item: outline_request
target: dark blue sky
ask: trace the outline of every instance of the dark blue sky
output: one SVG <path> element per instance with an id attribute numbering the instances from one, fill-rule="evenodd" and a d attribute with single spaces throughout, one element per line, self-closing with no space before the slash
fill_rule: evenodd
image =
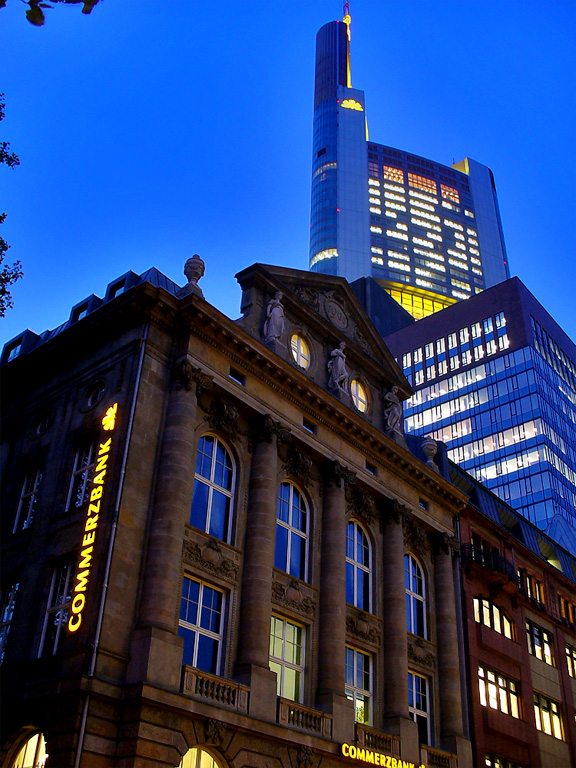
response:
<path id="1" fill-rule="evenodd" d="M 0 167 L 0 209 L 9 214 L 2 233 L 12 246 L 8 257 L 22 260 L 26 276 L 13 290 L 15 306 L 0 323 L 1 345 L 27 327 L 39 333 L 66 320 L 71 307 L 93 292 L 102 296 L 108 282 L 130 269 L 141 272 L 153 265 L 181 284 L 184 260 L 197 251 L 207 263 L 202 285 L 206 298 L 230 316 L 238 317 L 240 293 L 233 275 L 255 261 L 307 269 L 315 34 L 323 23 L 341 17 L 341 3 L 333 0 L 228 2 L 177 0 L 103 0 L 88 17 L 77 6 L 48 9 L 45 28 L 33 28 L 24 18 L 25 5 L 9 0 L 0 17 L 6 117 L 0 135 L 22 159 L 18 170 Z M 491 167 L 495 175 L 511 271 L 517 274 L 570 336 L 576 339 L 576 2 L 564 0 L 352 0 L 352 85 L 365 91 L 371 139 L 449 164 L 467 155 Z"/>

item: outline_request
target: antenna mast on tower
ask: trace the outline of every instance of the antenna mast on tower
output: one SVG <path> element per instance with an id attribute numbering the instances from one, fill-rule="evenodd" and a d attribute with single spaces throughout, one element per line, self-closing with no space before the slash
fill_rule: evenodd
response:
<path id="1" fill-rule="evenodd" d="M 343 9 L 343 21 L 346 25 L 347 29 L 347 86 L 351 88 L 350 56 L 350 47 L 351 33 L 350 28 L 351 22 L 351 18 L 349 10 L 349 0 L 344 0 Z"/>

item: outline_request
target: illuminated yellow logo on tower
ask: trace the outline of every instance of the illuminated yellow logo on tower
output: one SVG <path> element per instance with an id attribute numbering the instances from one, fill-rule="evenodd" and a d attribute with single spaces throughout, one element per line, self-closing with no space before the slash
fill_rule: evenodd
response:
<path id="1" fill-rule="evenodd" d="M 344 108 L 350 109 L 358 111 L 363 111 L 363 107 L 360 103 L 353 99 L 346 99 L 342 101 L 341 106 Z"/>

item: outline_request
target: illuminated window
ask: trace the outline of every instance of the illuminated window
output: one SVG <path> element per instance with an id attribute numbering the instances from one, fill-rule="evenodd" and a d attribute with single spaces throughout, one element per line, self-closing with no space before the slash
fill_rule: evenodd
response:
<path id="1" fill-rule="evenodd" d="M 404 183 L 404 175 L 402 170 L 384 164 L 383 168 L 384 174 L 384 178 L 395 182 Z"/>
<path id="2" fill-rule="evenodd" d="M 423 356 L 423 351 L 421 347 L 416 349 L 415 349 L 413 354 L 414 358 L 414 362 L 415 364 L 421 362 L 422 362 Z"/>
<path id="3" fill-rule="evenodd" d="M 382 228 L 378 226 L 371 226 L 370 229 L 371 232 L 375 234 L 382 234 Z"/>
<path id="4" fill-rule="evenodd" d="M 458 223 L 451 220 L 445 218 L 444 220 L 444 224 L 449 227 L 453 229 L 458 231 L 463 232 L 464 230 L 463 226 Z"/>
<path id="5" fill-rule="evenodd" d="M 285 481 L 280 484 L 278 493 L 275 560 L 275 567 L 299 579 L 306 579 L 307 573 L 308 545 L 309 515 L 306 503 L 301 493 L 291 482 Z"/>
<path id="6" fill-rule="evenodd" d="M 299 334 L 296 333 L 291 335 L 290 346 L 292 355 L 297 365 L 306 370 L 310 364 L 310 355 L 308 345 L 303 337 Z"/>
<path id="7" fill-rule="evenodd" d="M 0 615 L 0 665 L 3 661 L 11 623 L 13 616 L 19 584 L 15 582 L 4 591 L 2 605 L 2 611 Z"/>
<path id="8" fill-rule="evenodd" d="M 371 250 L 372 253 L 382 255 L 384 251 L 383 250 L 381 247 L 377 246 L 373 246 L 372 245 Z"/>
<path id="9" fill-rule="evenodd" d="M 434 354 L 434 344 L 432 342 L 425 344 L 425 355 L 426 359 L 433 358 Z"/>
<path id="10" fill-rule="evenodd" d="M 382 196 L 381 195 L 381 193 L 379 189 L 377 188 L 369 188 L 369 195 L 374 195 L 378 197 Z M 380 186 L 379 183 L 378 186 Z"/>
<path id="11" fill-rule="evenodd" d="M 486 342 L 486 354 L 488 355 L 495 354 L 497 350 L 496 341 L 493 339 Z"/>
<path id="12" fill-rule="evenodd" d="M 405 194 L 405 188 L 402 186 L 394 185 L 396 184 L 384 183 L 384 188 L 389 190 L 399 192 L 403 194 Z"/>
<path id="13" fill-rule="evenodd" d="M 222 622 L 223 614 L 224 596 L 221 591 L 209 585 L 185 576 L 183 579 L 178 634 L 183 638 L 183 664 L 194 667 L 213 674 L 219 674 L 221 670 Z"/>
<path id="14" fill-rule="evenodd" d="M 389 236 L 398 239 L 406 241 L 408 241 L 408 235 L 404 234 L 404 233 L 393 230 L 388 229 L 386 233 Z"/>
<path id="15" fill-rule="evenodd" d="M 435 212 L 435 207 L 428 203 L 422 202 L 418 200 L 410 200 L 411 206 L 411 213 L 416 215 L 423 216 L 424 214 L 421 209 L 425 211 Z"/>
<path id="16" fill-rule="evenodd" d="M 518 690 L 518 686 L 516 682 L 507 678 L 502 675 L 479 664 L 478 670 L 480 701 L 482 706 L 497 710 L 510 715 L 518 720 L 520 716 Z"/>
<path id="17" fill-rule="evenodd" d="M 351 382 L 350 387 L 351 395 L 353 403 L 357 410 L 362 413 L 366 412 L 368 405 L 368 397 L 366 389 L 359 379 L 355 378 Z"/>
<path id="18" fill-rule="evenodd" d="M 415 384 L 418 385 L 422 384 L 424 381 L 424 374 L 423 370 L 419 370 L 415 372 Z"/>
<path id="19" fill-rule="evenodd" d="M 479 251 L 475 248 L 473 247 L 469 247 L 469 249 L 470 253 L 475 255 L 478 256 L 480 255 Z"/>
<path id="20" fill-rule="evenodd" d="M 354 702 L 355 720 L 359 723 L 371 724 L 371 660 L 370 655 L 346 646 L 345 651 L 345 693 L 348 699 Z"/>
<path id="21" fill-rule="evenodd" d="M 430 744 L 430 702 L 427 678 L 412 672 L 408 672 L 408 708 L 410 717 L 417 723 L 420 743 L 425 744 Z"/>
<path id="22" fill-rule="evenodd" d="M 445 352 L 445 340 L 444 338 L 440 338 L 436 340 L 436 353 L 439 354 Z"/>
<path id="23" fill-rule="evenodd" d="M 436 204 L 438 204 L 438 199 L 437 197 L 420 193 L 413 190 L 409 190 L 409 196 L 412 198 L 417 198 L 418 200 L 422 200 Z"/>
<path id="24" fill-rule="evenodd" d="M 464 214 L 465 212 L 465 215 L 471 218 L 474 218 L 474 213 L 466 209 L 465 208 Z"/>
<path id="25" fill-rule="evenodd" d="M 310 267 L 314 266 L 318 262 L 327 259 L 335 258 L 339 255 L 336 248 L 331 248 L 319 252 L 313 256 L 310 262 Z M 377 211 L 380 212 L 380 210 Z"/>
<path id="26" fill-rule="evenodd" d="M 443 238 L 439 235 L 433 232 L 427 232 L 427 237 L 438 242 L 442 242 Z"/>
<path id="27" fill-rule="evenodd" d="M 382 213 L 381 208 L 373 206 L 370 206 L 369 210 L 371 213 L 380 214 Z"/>
<path id="28" fill-rule="evenodd" d="M 503 635 L 509 639 L 513 639 L 512 632 L 512 626 L 510 621 L 497 605 L 487 598 L 475 597 L 473 601 L 475 621 L 484 625 Z"/>
<path id="29" fill-rule="evenodd" d="M 552 634 L 532 621 L 527 619 L 526 622 L 526 628 L 528 644 L 528 649 L 530 654 L 543 661 L 550 666 L 555 666 L 554 660 Z"/>
<path id="30" fill-rule="evenodd" d="M 406 206 L 404 205 L 388 201 L 385 201 L 385 204 L 386 208 L 396 210 L 403 212 L 406 212 Z"/>
<path id="31" fill-rule="evenodd" d="M 180 762 L 178 768 L 220 768 L 219 763 L 215 760 L 213 756 L 203 749 L 194 747 L 194 748 L 189 749 Z"/>
<path id="32" fill-rule="evenodd" d="M 272 614 L 271 620 L 269 662 L 270 669 L 277 674 L 277 695 L 296 702 L 301 702 L 303 698 L 304 660 L 304 628 Z"/>
<path id="33" fill-rule="evenodd" d="M 498 346 L 500 350 L 504 350 L 508 348 L 509 346 L 509 340 L 507 334 L 504 334 L 498 338 Z"/>
<path id="34" fill-rule="evenodd" d="M 375 197 L 370 197 L 369 199 L 369 203 L 373 204 L 378 205 L 381 203 L 380 199 Z"/>
<path id="35" fill-rule="evenodd" d="M 95 442 L 85 442 L 78 450 L 76 454 L 74 464 L 66 508 L 67 512 L 72 507 L 78 508 L 88 501 L 89 496 L 90 484 L 96 464 L 96 451 L 97 447 Z"/>
<path id="36" fill-rule="evenodd" d="M 567 644 L 565 648 L 566 652 L 566 656 L 569 676 L 576 679 L 576 648 Z"/>
<path id="37" fill-rule="evenodd" d="M 392 250 L 388 250 L 387 252 L 389 257 L 406 261 L 410 261 L 410 257 L 407 254 L 399 252 Z"/>
<path id="38" fill-rule="evenodd" d="M 411 270 L 410 266 L 402 263 L 389 260 L 387 263 L 389 268 L 398 270 L 406 272 L 410 272 Z"/>
<path id="39" fill-rule="evenodd" d="M 380 182 L 377 180 L 372 178 L 368 178 L 368 183 L 370 186 L 379 187 L 381 186 Z"/>
<path id="40" fill-rule="evenodd" d="M 404 196 L 396 194 L 392 192 L 386 191 L 384 194 L 385 199 L 393 201 L 401 202 L 402 203 L 406 202 L 406 198 Z"/>
<path id="41" fill-rule="evenodd" d="M 53 573 L 50 588 L 45 619 L 40 643 L 39 656 L 47 656 L 56 654 L 62 629 L 66 625 L 71 601 L 72 579 L 72 565 L 69 561 L 56 567 Z"/>
<path id="42" fill-rule="evenodd" d="M 450 333 L 448 337 L 448 348 L 451 349 L 455 348 L 457 345 L 457 334 L 455 333 Z"/>
<path id="43" fill-rule="evenodd" d="M 490 754 L 485 754 L 485 768 L 524 768 L 520 764 L 509 760 L 500 758 Z"/>
<path id="44" fill-rule="evenodd" d="M 197 451 L 193 496 L 190 517 L 190 524 L 219 539 L 229 541 L 231 533 L 233 488 L 233 464 L 230 454 L 222 442 L 213 435 L 207 434 L 200 438 Z"/>
<path id="45" fill-rule="evenodd" d="M 506 326 L 506 320 L 505 316 L 503 312 L 500 312 L 495 315 L 495 320 L 496 328 L 502 328 Z"/>
<path id="46" fill-rule="evenodd" d="M 432 365 L 427 367 L 426 375 L 427 381 L 431 380 L 436 377 L 435 365 Z"/>
<path id="47" fill-rule="evenodd" d="M 560 707 L 558 703 L 544 695 L 534 692 L 534 710 L 537 730 L 561 740 L 563 740 L 562 724 L 560 714 Z"/>
<path id="48" fill-rule="evenodd" d="M 411 365 L 411 353 L 409 352 L 403 354 L 402 365 L 403 363 L 403 368 L 409 368 Z"/>
<path id="49" fill-rule="evenodd" d="M 453 235 L 455 239 L 465 242 L 465 238 L 464 235 L 463 235 L 458 232 L 454 232 L 454 235 Z"/>
<path id="50" fill-rule="evenodd" d="M 387 217 L 396 219 L 397 218 L 397 214 L 393 211 L 386 210 L 385 213 L 385 214 Z"/>
<path id="51" fill-rule="evenodd" d="M 450 200 L 458 204 L 460 202 L 458 190 L 450 186 L 444 184 L 440 184 L 442 198 Z"/>
<path id="52" fill-rule="evenodd" d="M 347 526 L 346 543 L 346 602 L 362 610 L 370 611 L 371 605 L 371 552 L 367 537 L 362 527 L 355 521 L 350 521 Z"/>
<path id="53" fill-rule="evenodd" d="M 371 256 L 371 263 L 375 264 L 379 266 L 383 266 L 384 265 L 384 261 L 382 257 L 375 256 Z"/>
<path id="54" fill-rule="evenodd" d="M 409 186 L 429 192 L 435 194 L 437 190 L 436 183 L 435 181 L 429 178 L 414 173 L 408 172 L 408 180 Z"/>
<path id="55" fill-rule="evenodd" d="M 440 223 L 440 219 L 437 215 L 430 214 L 424 211 L 416 211 L 415 213 L 420 217 L 429 221 L 434 222 Z M 421 223 L 419 219 L 413 218 L 412 222 L 421 226 L 428 226 L 423 220 Z M 441 227 L 433 227 L 439 231 L 441 231 Z"/>
<path id="56" fill-rule="evenodd" d="M 10 768 L 44 768 L 48 757 L 46 740 L 41 733 L 37 733 L 27 738 L 15 757 L 9 764 Z"/>
<path id="57" fill-rule="evenodd" d="M 28 528 L 32 520 L 37 507 L 37 503 L 40 484 L 42 479 L 42 473 L 40 467 L 30 471 L 25 477 L 21 492 L 13 530 L 15 532 Z"/>
<path id="58" fill-rule="evenodd" d="M 423 572 L 421 567 L 417 560 L 410 554 L 405 554 L 405 580 L 407 615 L 407 631 L 426 639 L 427 634 L 426 623 L 426 606 L 425 585 Z"/>
<path id="59" fill-rule="evenodd" d="M 471 288 L 469 284 L 459 280 L 452 278 L 451 280 L 451 284 L 457 288 L 470 292 Z"/>

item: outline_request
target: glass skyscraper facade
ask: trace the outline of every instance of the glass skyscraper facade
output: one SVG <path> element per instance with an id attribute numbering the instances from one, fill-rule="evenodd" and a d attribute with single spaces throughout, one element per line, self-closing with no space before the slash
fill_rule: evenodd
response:
<path id="1" fill-rule="evenodd" d="M 317 36 L 311 210 L 310 270 L 345 277 L 351 282 L 361 277 L 373 277 L 415 318 L 423 317 L 470 296 L 509 277 L 506 254 L 493 176 L 489 168 L 467 158 L 451 167 L 396 149 L 368 141 L 364 92 L 351 87 L 350 74 L 348 25 L 343 22 L 332 22 L 321 28 Z"/>
<path id="2" fill-rule="evenodd" d="M 544 529 L 559 515 L 576 528 L 576 347 L 520 281 L 512 278 L 464 302 L 457 304 L 386 337 L 386 341 L 416 393 L 404 404 L 405 429 L 408 434 L 429 435 L 447 444 L 449 457 L 534 523 Z"/>

